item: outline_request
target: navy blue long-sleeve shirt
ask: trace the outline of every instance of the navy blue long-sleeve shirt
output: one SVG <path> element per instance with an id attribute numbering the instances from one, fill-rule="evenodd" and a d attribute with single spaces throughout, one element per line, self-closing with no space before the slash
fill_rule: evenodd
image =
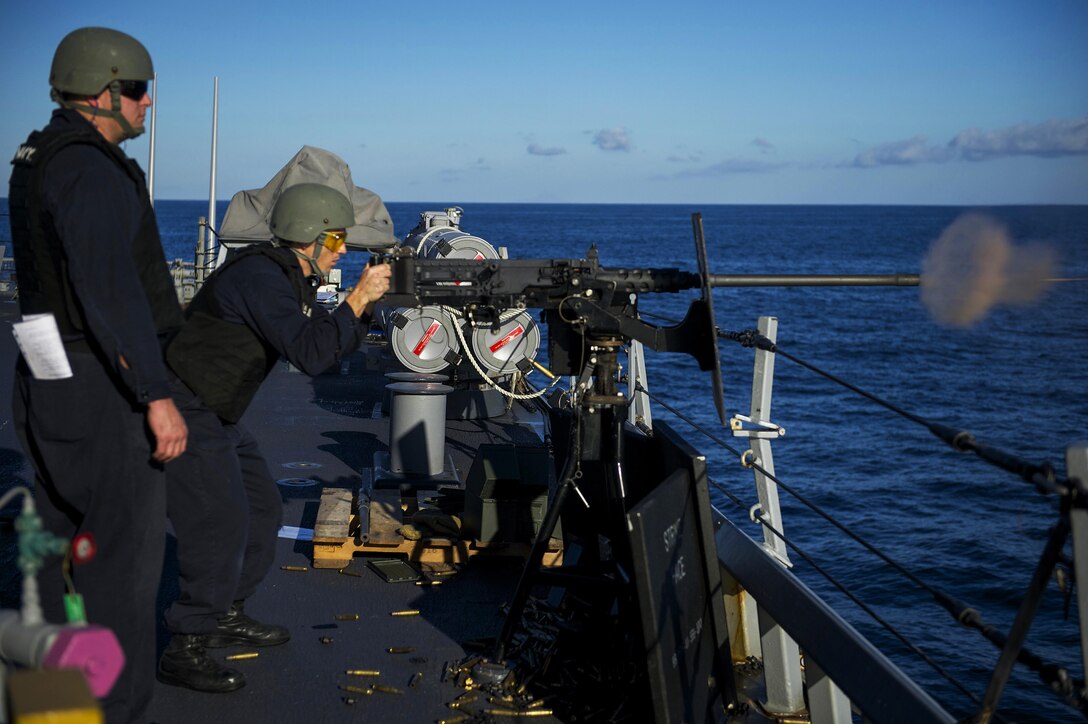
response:
<path id="1" fill-rule="evenodd" d="M 315 306 L 308 317 L 301 309 L 291 283 L 275 261 L 258 254 L 239 260 L 223 270 L 215 288 L 215 297 L 225 321 L 246 324 L 297 368 L 310 375 L 320 374 L 338 362 L 345 355 L 357 349 L 368 332 L 369 315 L 357 319 L 349 305 L 341 304 L 331 313 Z M 291 250 L 283 249 L 279 252 L 294 259 Z"/>
<path id="2" fill-rule="evenodd" d="M 141 403 L 170 396 L 167 372 L 151 312 L 133 257 L 132 246 L 140 227 L 144 200 L 139 197 L 140 190 L 130 177 L 100 150 L 86 144 L 73 144 L 59 151 L 43 171 L 43 204 L 52 217 L 68 261 L 69 279 L 90 328 L 84 331 L 105 353 L 123 382 Z M 55 111 L 48 129 L 69 130 L 88 122 L 76 112 L 64 109 Z"/>

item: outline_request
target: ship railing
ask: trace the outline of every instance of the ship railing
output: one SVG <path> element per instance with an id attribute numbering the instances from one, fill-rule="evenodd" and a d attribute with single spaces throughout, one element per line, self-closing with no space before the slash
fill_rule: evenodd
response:
<path id="1" fill-rule="evenodd" d="M 806 712 L 812 724 L 852 722 L 855 708 L 867 722 L 955 722 L 955 718 L 942 707 L 775 558 L 716 510 L 716 539 L 733 660 L 761 659 L 767 699 L 759 705 L 768 714 L 779 717 Z"/>
<path id="2" fill-rule="evenodd" d="M 630 361 L 633 394 L 654 401 L 698 429 L 753 470 L 760 502 L 749 509 L 747 516 L 764 527 L 763 544 L 754 542 L 719 511 L 715 511 L 716 541 L 734 661 L 757 660 L 762 663 L 767 698 L 760 708 L 777 717 L 802 714 L 807 706 L 811 722 L 850 722 L 857 711 L 868 721 L 955 721 L 951 716 L 791 573 L 778 498 L 779 485 L 928 593 L 959 623 L 975 629 L 1003 652 L 981 701 L 834 579 L 794 544 L 789 547 L 979 706 L 976 722 L 990 721 L 1015 662 L 1026 665 L 1071 706 L 1088 712 L 1088 689 L 1064 667 L 1045 661 L 1022 645 L 1040 597 L 1058 562 L 1068 535 L 1073 534 L 1073 567 L 1083 581 L 1088 573 L 1088 442 L 1075 442 L 1066 449 L 1067 478 L 1059 476 L 1049 464 L 1035 465 L 977 441 L 970 433 L 925 420 L 786 353 L 786 357 L 920 425 L 960 452 L 973 452 L 989 464 L 1014 473 L 1046 495 L 1059 495 L 1062 509 L 1058 524 L 1054 526 L 1011 630 L 1006 635 L 986 623 L 977 610 L 926 583 L 897 562 L 835 521 L 775 475 L 770 442 L 785 432 L 769 420 L 778 324 L 773 317 L 760 317 L 757 332 L 718 334 L 756 349 L 750 415 L 735 415 L 729 424 L 734 437 L 748 439 L 751 447 L 742 453 L 644 388 L 645 371 L 637 358 Z M 1088 592 L 1077 586 L 1083 660 L 1088 662 Z M 743 502 L 721 486 L 715 486 L 744 511 Z"/>
<path id="3" fill-rule="evenodd" d="M 785 432 L 770 420 L 776 354 L 757 347 L 755 352 L 749 414 L 732 418 L 731 427 L 734 437 L 748 440 L 749 448 L 744 454 L 752 469 L 759 502 L 750 512 L 750 517 L 763 523 L 763 544 L 757 544 L 721 514 L 717 536 L 717 547 L 726 593 L 726 606 L 734 658 L 743 660 L 752 657 L 762 661 L 767 699 L 762 705 L 767 712 L 780 715 L 804 711 L 807 688 L 809 718 L 814 722 L 851 723 L 853 707 L 873 721 L 954 721 L 953 717 L 788 570 L 791 564 L 786 546 L 771 443 Z M 777 340 L 777 318 L 759 317 L 757 331 L 773 343 Z"/>
<path id="4" fill-rule="evenodd" d="M 733 437 L 747 440 L 749 448 L 741 459 L 753 472 L 759 502 L 749 510 L 749 517 L 763 525 L 763 543 L 755 542 L 715 508 L 716 540 L 732 657 L 736 662 L 757 661 L 762 667 L 765 699 L 757 704 L 764 713 L 775 717 L 806 716 L 814 723 L 848 724 L 857 710 L 866 720 L 880 722 L 952 722 L 956 719 L 942 707 L 793 574 L 784 535 L 771 442 L 785 434 L 783 428 L 771 422 L 775 353 L 756 347 L 749 415 L 737 415 L 729 422 Z M 646 372 L 641 347 L 634 342 L 629 349 L 629 422 L 645 432 L 652 427 L 649 403 L 651 398 L 675 414 L 681 414 L 645 389 Z M 777 334 L 777 318 L 759 317 L 757 331 L 774 344 Z"/>

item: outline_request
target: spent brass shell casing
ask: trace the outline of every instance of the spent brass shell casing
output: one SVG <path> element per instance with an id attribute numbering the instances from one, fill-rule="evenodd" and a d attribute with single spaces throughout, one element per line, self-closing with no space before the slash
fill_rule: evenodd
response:
<path id="1" fill-rule="evenodd" d="M 375 691 L 384 693 L 401 695 L 405 693 L 403 690 L 396 687 L 375 683 L 371 688 Z"/>
<path id="2" fill-rule="evenodd" d="M 308 571 L 308 567 L 304 566 L 283 565 L 279 568 L 284 571 L 299 572 L 304 572 Z"/>
<path id="3" fill-rule="evenodd" d="M 409 688 L 415 688 L 419 683 L 422 679 L 423 675 L 422 672 L 415 672 L 410 679 L 408 684 Z"/>
<path id="4" fill-rule="evenodd" d="M 468 714 L 451 718 L 439 720 L 437 724 L 461 724 L 470 720 L 471 718 Z"/>
<path id="5" fill-rule="evenodd" d="M 341 614 L 334 616 L 335 620 L 344 621 L 359 620 L 359 614 Z"/>
<path id="6" fill-rule="evenodd" d="M 334 638 L 326 636 L 323 636 L 319 638 L 320 643 L 325 644 L 329 644 L 333 643 Z"/>
<path id="7" fill-rule="evenodd" d="M 440 580 L 420 580 L 414 584 L 418 586 L 428 587 L 437 586 L 441 585 L 444 582 Z"/>
<path id="8" fill-rule="evenodd" d="M 233 661 L 240 660 L 256 658 L 259 656 L 259 652 L 247 652 L 243 653 L 239 653 L 226 656 L 225 659 L 229 661 Z"/>
<path id="9" fill-rule="evenodd" d="M 547 709 L 521 710 L 503 709 L 486 709 L 483 714 L 499 717 L 507 717 L 526 718 L 552 716 L 554 711 Z"/>
<path id="10" fill-rule="evenodd" d="M 416 616 L 420 615 L 420 611 L 416 609 L 410 609 L 408 610 L 404 610 L 394 611 L 390 613 L 391 616 L 396 617 L 405 617 Z"/>
<path id="11" fill-rule="evenodd" d="M 373 689 L 349 685 L 340 685 L 340 689 L 347 692 L 369 696 L 373 693 Z"/>
<path id="12" fill-rule="evenodd" d="M 356 577 L 361 577 L 362 575 L 361 573 L 343 568 L 338 569 L 338 574 Z"/>
<path id="13" fill-rule="evenodd" d="M 400 647 L 391 647 L 387 648 L 387 652 L 391 654 L 398 654 L 411 653 L 415 651 L 415 647 L 402 646 Z"/>
<path id="14" fill-rule="evenodd" d="M 350 669 L 345 671 L 345 674 L 351 676 L 381 676 L 381 671 L 374 669 Z"/>

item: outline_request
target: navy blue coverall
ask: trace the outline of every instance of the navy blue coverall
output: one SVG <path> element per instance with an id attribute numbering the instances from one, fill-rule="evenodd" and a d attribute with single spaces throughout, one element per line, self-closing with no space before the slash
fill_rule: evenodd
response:
<path id="1" fill-rule="evenodd" d="M 168 515 L 177 537 L 180 595 L 166 612 L 167 627 L 175 634 L 201 634 L 213 631 L 232 603 L 252 596 L 272 564 L 282 513 L 282 498 L 255 440 L 243 424 L 226 422 L 210 410 L 181 380 L 173 377 L 174 399 L 189 428 L 189 442 L 185 454 L 168 464 Z M 220 271 L 214 291 L 224 321 L 245 325 L 304 373 L 316 376 L 337 363 L 342 356 L 355 350 L 365 338 L 370 317 L 357 318 L 346 303 L 329 313 L 317 307 L 310 311 L 311 298 L 300 300 L 282 267 L 260 254 L 241 259 Z M 291 250 L 283 248 L 275 251 L 294 260 Z M 291 272 L 302 277 L 302 269 L 296 266 Z"/>
<path id="2" fill-rule="evenodd" d="M 34 380 L 21 357 L 16 370 L 13 410 L 20 441 L 36 472 L 35 500 L 46 530 L 66 539 L 83 532 L 92 534 L 98 552 L 90 562 L 72 567 L 74 588 L 83 596 L 89 622 L 112 628 L 125 652 L 126 664 L 119 679 L 102 704 L 108 722 L 143 722 L 153 692 L 156 655 L 156 599 L 164 551 L 166 494 L 163 466 L 151 460 L 155 444 L 146 427 L 146 402 L 170 397 L 168 376 L 148 302 L 133 261 L 132 246 L 147 203 L 145 193 L 104 152 L 82 143 L 62 148 L 44 170 L 43 201 L 68 258 L 69 282 L 86 321 L 85 340 L 65 339 L 73 377 L 59 380 Z M 45 617 L 52 622 L 64 622 L 63 583 L 59 558 L 50 558 L 39 575 Z M 48 129 L 68 129 L 88 122 L 72 110 L 56 110 Z"/>

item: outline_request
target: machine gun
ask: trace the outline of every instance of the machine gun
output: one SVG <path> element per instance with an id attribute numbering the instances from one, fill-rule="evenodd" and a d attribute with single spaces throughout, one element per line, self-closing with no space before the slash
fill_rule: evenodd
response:
<path id="1" fill-rule="evenodd" d="M 473 327 L 496 327 L 504 310 L 542 308 L 549 331 L 549 360 L 552 373 L 574 375 L 586 372 L 579 364 L 594 357 L 592 347 L 614 347 L 633 339 L 656 351 L 689 353 L 703 370 L 712 372 L 715 404 L 723 426 L 726 422 L 711 287 L 784 286 L 917 286 L 918 275 L 726 275 L 709 273 L 701 214 L 692 215 L 699 272 L 695 273 L 675 268 L 602 268 L 596 248 L 591 246 L 584 259 L 417 259 L 410 248 L 399 248 L 385 258 L 392 266 L 391 286 L 383 301 L 394 306 L 438 305 L 458 308 Z M 666 327 L 651 325 L 638 317 L 637 295 L 648 293 L 672 293 L 701 288 L 702 296 L 691 304 L 684 319 L 677 325 Z"/>

